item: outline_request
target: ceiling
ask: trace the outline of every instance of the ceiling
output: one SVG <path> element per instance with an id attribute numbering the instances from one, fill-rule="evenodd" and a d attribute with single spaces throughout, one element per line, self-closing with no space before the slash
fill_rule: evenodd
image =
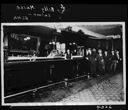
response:
<path id="1" fill-rule="evenodd" d="M 36 37 L 40 37 L 46 39 L 52 38 L 53 36 L 53 34 L 55 31 L 56 30 L 48 27 L 42 26 L 5 26 L 4 29 L 4 34 L 13 33 L 22 34 L 31 35 Z"/>
<path id="2" fill-rule="evenodd" d="M 106 39 L 106 36 L 113 35 L 119 35 L 117 34 L 121 35 L 122 33 L 122 26 L 118 24 L 114 25 L 102 25 L 100 24 L 96 25 L 90 24 L 92 25 L 87 25 L 80 23 L 82 24 L 76 23 L 77 24 L 69 23 L 50 23 L 52 24 L 44 25 L 33 25 L 27 26 L 29 25 L 17 26 L 4 26 L 4 32 L 5 34 L 8 33 L 12 32 L 17 33 L 26 34 L 30 35 L 44 37 L 42 36 L 49 38 L 54 34 L 52 33 L 56 32 L 56 28 L 57 30 L 61 30 L 67 28 L 69 26 L 71 26 L 73 31 L 78 32 L 80 30 L 81 30 L 85 33 L 84 34 L 92 36 L 92 38 L 105 39 Z"/>
<path id="3" fill-rule="evenodd" d="M 114 35 L 121 34 L 122 31 L 120 30 L 122 29 L 121 25 L 83 25 L 82 27 L 87 29 L 93 32 L 101 34 L 106 36 L 110 35 Z"/>

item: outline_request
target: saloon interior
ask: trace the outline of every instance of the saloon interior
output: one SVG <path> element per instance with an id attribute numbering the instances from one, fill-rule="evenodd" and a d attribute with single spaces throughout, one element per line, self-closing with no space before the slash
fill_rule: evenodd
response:
<path id="1" fill-rule="evenodd" d="M 4 66 L 4 71 L 3 75 L 4 83 L 4 99 L 5 103 L 13 103 L 40 102 L 38 103 L 45 102 L 96 102 L 123 102 L 125 89 L 123 83 L 124 79 L 123 64 L 123 47 L 122 24 L 94 24 L 60 23 L 43 23 L 45 24 L 17 25 L 3 25 L 3 36 Z"/>

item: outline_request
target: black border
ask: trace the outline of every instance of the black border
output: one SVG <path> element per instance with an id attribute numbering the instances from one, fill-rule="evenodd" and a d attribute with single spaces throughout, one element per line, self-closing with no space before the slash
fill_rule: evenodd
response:
<path id="1" fill-rule="evenodd" d="M 114 22 L 114 21 L 118 22 L 122 22 L 122 21 L 126 23 L 126 26 L 127 27 L 127 6 L 125 3 L 120 4 L 120 2 L 118 1 L 115 3 L 111 1 L 111 3 L 108 2 L 110 1 L 104 1 L 104 3 L 100 4 L 99 1 L 95 2 L 93 2 L 93 4 L 90 3 L 93 1 L 88 1 L 88 2 L 84 4 L 88 5 L 95 5 L 97 7 L 98 5 L 102 7 L 104 6 L 102 5 L 106 5 L 106 9 L 105 6 L 103 10 L 101 7 L 102 11 L 99 12 L 97 16 L 97 20 L 94 16 L 98 10 L 99 9 L 95 9 L 90 15 L 90 12 L 86 13 L 87 18 L 82 20 L 81 18 L 80 20 L 80 14 L 77 18 L 76 16 L 77 19 L 73 22 L 77 21 L 77 22 L 85 20 L 83 21 L 86 22 L 99 22 L 97 21 L 106 22 Z M 34 109 L 53 110 L 86 110 L 90 109 L 97 110 L 126 110 L 126 105 L 112 105 L 107 105 L 108 108 L 107 109 L 103 107 L 106 107 L 106 105 L 101 105 L 95 106 L 97 105 L 91 106 L 93 105 L 89 106 L 85 105 L 87 106 L 31 106 L 17 107 L 5 106 L 7 107 L 3 106 L 1 107 L 6 110 L 9 109 L 27 109 L 31 109 L 36 110 Z M 14 1 L 10 0 L 3 0 L 1 5 L 7 3 L 8 1 L 8 4 L 17 3 L 26 3 L 30 4 L 30 2 L 33 3 L 50 3 L 62 3 L 64 2 L 61 0 L 50 0 L 50 2 L 46 0 L 20 0 Z M 69 0 L 65 1 L 64 1 L 67 5 L 67 3 L 73 5 L 71 4 L 76 5 L 77 2 L 72 2 Z M 72 21 L 73 18 L 69 14 L 69 16 L 61 22 L 66 21 L 70 20 L 69 18 L 70 16 L 71 17 L 71 20 Z M 123 6 L 119 8 L 120 7 L 115 8 L 114 6 L 118 6 L 117 5 Z M 109 5 L 113 5 L 110 9 Z M 113 108 L 111 109 L 109 109 L 110 106 Z M 99 16 L 103 14 L 105 16 Z M 71 13 L 75 13 L 76 12 L 72 12 L 73 10 L 71 12 Z M 127 28 L 126 27 L 126 33 L 127 32 Z M 83 4 L 83 2 L 79 3 L 82 4 Z M 2 10 L 1 8 L 1 12 L 2 14 Z M 115 9 L 114 10 L 114 11 L 111 10 Z M 81 10 L 77 11 L 80 12 L 80 11 Z M 124 11 L 121 11 L 122 10 Z M 83 16 L 82 17 L 83 19 Z M 105 109 L 102 109 L 103 108 Z"/>

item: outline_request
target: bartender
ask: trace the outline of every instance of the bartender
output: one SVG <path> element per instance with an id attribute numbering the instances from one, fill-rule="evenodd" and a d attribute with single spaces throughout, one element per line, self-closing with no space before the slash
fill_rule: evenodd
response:
<path id="1" fill-rule="evenodd" d="M 66 55 L 66 59 L 71 59 L 72 57 L 72 55 L 69 49 L 67 49 Z"/>
<path id="2" fill-rule="evenodd" d="M 56 58 L 54 57 L 58 55 L 58 51 L 54 49 L 53 49 L 47 57 L 50 58 Z"/>

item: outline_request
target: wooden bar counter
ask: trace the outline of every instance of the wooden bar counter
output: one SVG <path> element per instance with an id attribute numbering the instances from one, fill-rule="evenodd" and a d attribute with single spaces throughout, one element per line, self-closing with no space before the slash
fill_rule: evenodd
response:
<path id="1" fill-rule="evenodd" d="M 32 59 L 31 61 L 27 59 L 28 60 L 20 60 L 22 61 L 13 60 L 5 63 L 4 66 L 4 86 L 5 96 L 20 92 L 42 86 L 49 84 L 49 81 L 53 81 L 51 82 L 53 83 L 65 80 L 64 79 L 64 78 L 68 78 L 68 79 L 76 77 L 76 73 L 77 74 L 81 75 L 82 72 L 81 71 L 82 69 L 80 65 L 84 65 L 84 66 L 85 70 L 84 70 L 86 73 L 86 67 L 87 63 L 87 62 L 83 57 L 77 58 L 74 57 L 73 59 L 55 58 L 36 58 L 36 60 L 34 60 Z M 84 62 L 84 64 L 82 63 Z"/>

